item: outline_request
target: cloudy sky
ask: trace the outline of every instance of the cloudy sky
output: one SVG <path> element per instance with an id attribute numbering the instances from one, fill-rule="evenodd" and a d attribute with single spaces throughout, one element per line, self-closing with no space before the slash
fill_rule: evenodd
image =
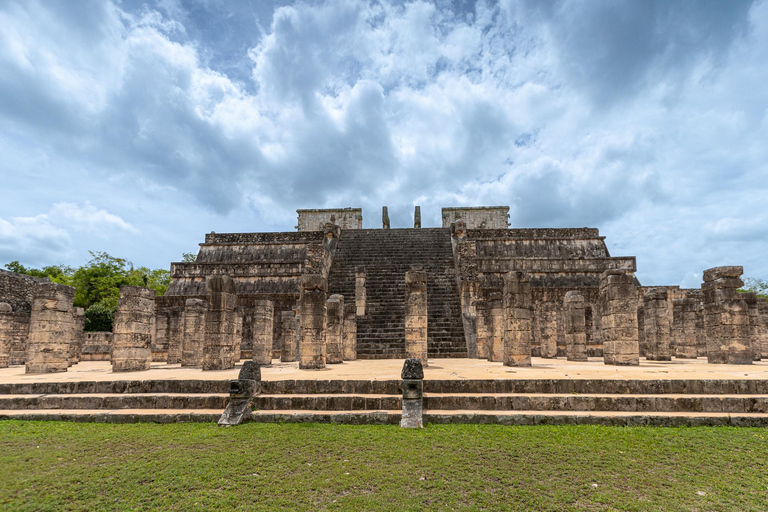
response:
<path id="1" fill-rule="evenodd" d="M 412 227 L 413 205 L 421 205 L 425 227 L 440 224 L 440 206 L 509 205 L 513 227 L 598 227 L 613 256 L 636 255 L 642 284 L 699 285 L 702 269 L 722 264 L 744 264 L 746 276 L 768 277 L 768 1 L 563 1 L 304 2 L 197 0 L 4 0 L 0 10 L 0 266 L 14 259 L 28 265 L 82 264 L 90 250 L 103 250 L 145 266 L 167 268 L 185 252 L 196 251 L 206 232 L 277 231 L 295 229 L 297 208 L 363 206 L 365 227 L 380 227 L 380 206 L 388 205 L 393 227 Z"/>

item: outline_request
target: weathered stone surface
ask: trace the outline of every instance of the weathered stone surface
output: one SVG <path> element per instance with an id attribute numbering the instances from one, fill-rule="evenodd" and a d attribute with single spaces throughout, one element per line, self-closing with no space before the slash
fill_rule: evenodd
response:
<path id="1" fill-rule="evenodd" d="M 355 267 L 355 294 L 356 316 L 366 316 L 366 272 L 365 267 L 361 266 Z"/>
<path id="2" fill-rule="evenodd" d="M 488 229 L 507 228 L 509 225 L 509 207 L 505 206 L 494 206 L 490 207 L 448 207 L 442 208 L 442 217 L 443 227 L 447 228 L 452 224 L 460 220 L 464 222 L 467 228 L 472 229 Z"/>
<path id="3" fill-rule="evenodd" d="M 763 298 L 758 298 L 757 304 L 760 323 L 758 334 L 758 346 L 760 347 L 761 355 L 761 359 L 768 359 L 768 302 Z"/>
<path id="4" fill-rule="evenodd" d="M 336 294 L 330 296 L 326 302 L 326 327 L 325 332 L 326 364 L 338 364 L 343 362 L 344 312 L 344 298 L 340 295 Z"/>
<path id="5" fill-rule="evenodd" d="M 421 228 L 421 213 L 420 206 L 416 205 L 418 206 L 415 206 L 414 217 L 414 228 Z"/>
<path id="6" fill-rule="evenodd" d="M 746 292 L 740 294 L 743 301 L 745 301 L 748 307 L 749 325 L 749 332 L 750 342 L 753 352 L 753 360 L 757 361 L 761 360 L 762 350 L 761 336 L 762 324 L 758 307 L 758 298 L 756 292 Z"/>
<path id="7" fill-rule="evenodd" d="M 405 274 L 406 289 L 405 294 L 405 330 L 406 354 L 408 358 L 417 358 L 421 360 L 423 365 L 427 365 L 428 347 L 428 320 L 427 277 L 426 272 L 419 270 L 411 270 Z"/>
<path id="8" fill-rule="evenodd" d="M 390 229 L 390 220 L 388 214 L 388 210 L 387 206 L 383 206 L 382 209 L 382 225 L 383 229 Z"/>
<path id="9" fill-rule="evenodd" d="M 298 223 L 296 227 L 300 232 L 305 231 L 314 231 L 321 230 L 326 223 L 331 222 L 341 227 L 341 229 L 362 229 L 362 208 L 339 208 L 337 209 L 297 209 Z"/>
<path id="10" fill-rule="evenodd" d="M 675 357 L 694 359 L 697 357 L 697 312 L 700 306 L 699 302 L 695 299 L 687 297 L 673 300 L 674 316 L 674 329 L 676 338 L 675 351 Z"/>
<path id="11" fill-rule="evenodd" d="M 238 380 L 248 380 L 261 381 L 261 376 L 260 365 L 252 361 L 245 361 L 238 375 Z"/>
<path id="12" fill-rule="evenodd" d="M 487 294 L 487 309 L 489 329 L 488 360 L 492 362 L 502 362 L 504 359 L 504 333 L 505 331 L 504 310 L 501 290 L 490 290 Z"/>
<path id="13" fill-rule="evenodd" d="M 704 310 L 704 328 L 706 333 L 708 362 L 716 364 L 752 364 L 754 356 L 750 334 L 749 308 L 736 289 L 743 284 L 740 279 L 742 267 L 734 266 L 710 268 L 704 272 L 704 282 L 701 287 L 703 296 Z"/>
<path id="14" fill-rule="evenodd" d="M 183 318 L 183 310 L 176 308 L 169 308 L 167 311 L 167 351 L 166 362 L 169 364 L 178 364 L 182 362 L 183 342 L 184 331 Z"/>
<path id="15" fill-rule="evenodd" d="M 357 359 L 357 333 L 356 310 L 356 305 L 347 303 L 344 306 L 343 340 L 343 348 L 342 346 L 343 357 L 344 361 Z"/>
<path id="16" fill-rule="evenodd" d="M 281 313 L 281 322 L 282 326 L 281 333 L 281 362 L 294 362 L 298 360 L 299 339 L 298 334 L 299 330 L 296 315 L 294 311 L 285 311 Z"/>
<path id="17" fill-rule="evenodd" d="M 476 356 L 480 359 L 488 359 L 489 353 L 490 331 L 490 321 L 488 313 L 487 301 L 483 298 L 478 298 L 475 302 L 475 308 L 477 321 L 476 328 L 476 339 L 477 347 Z"/>
<path id="18" fill-rule="evenodd" d="M 566 343 L 567 360 L 572 361 L 587 361 L 585 306 L 584 299 L 580 292 L 570 291 L 565 294 L 563 306 L 564 324 Z"/>
<path id="19" fill-rule="evenodd" d="M 423 367 L 423 361 L 419 358 L 409 358 L 405 360 L 401 373 L 401 379 L 407 380 L 422 379 L 424 378 Z"/>
<path id="20" fill-rule="evenodd" d="M 85 313 L 83 308 L 75 307 L 72 311 L 74 323 L 74 329 L 73 336 L 70 343 L 69 350 L 69 364 L 70 366 L 79 362 L 80 360 L 84 338 Z"/>
<path id="21" fill-rule="evenodd" d="M 300 324 L 299 369 L 323 369 L 326 364 L 326 355 L 324 335 L 326 319 L 326 305 L 327 283 L 325 278 L 319 274 L 302 275 L 301 283 L 302 287 L 300 302 Z"/>
<path id="22" fill-rule="evenodd" d="M 12 306 L 8 303 L 3 302 L 1 303 L 0 304 L 0 313 L 8 313 L 13 311 Z"/>
<path id="23" fill-rule="evenodd" d="M 26 350 L 26 373 L 37 373 L 60 372 L 66 371 L 69 364 L 69 345 L 74 334 L 74 321 L 72 313 L 75 289 L 71 287 L 55 283 L 40 283 L 35 289 L 31 309 L 29 332 Z"/>
<path id="24" fill-rule="evenodd" d="M 671 361 L 670 340 L 670 327 L 668 297 L 668 291 L 662 288 L 652 288 L 645 291 L 643 301 L 644 321 L 643 325 L 646 350 L 645 355 L 646 359 L 657 361 Z"/>
<path id="25" fill-rule="evenodd" d="M 558 305 L 550 302 L 543 302 L 538 309 L 539 318 L 540 356 L 543 358 L 557 358 L 557 315 Z"/>
<path id="26" fill-rule="evenodd" d="M 114 319 L 111 362 L 113 371 L 117 372 L 149 370 L 152 356 L 151 349 L 153 319 L 155 315 L 155 290 L 133 286 L 123 286 L 120 290 L 120 297 Z"/>
<path id="27" fill-rule="evenodd" d="M 626 271 L 616 269 L 603 272 L 600 278 L 599 290 L 602 314 L 601 319 L 601 332 L 603 340 L 603 351 L 605 364 L 618 365 L 639 365 L 639 341 L 637 311 L 637 291 L 634 280 L 634 276 Z"/>
<path id="28" fill-rule="evenodd" d="M 25 311 L 13 311 L 9 303 L 1 303 L 2 311 L 0 311 L 0 368 L 12 365 L 24 364 L 26 359 L 26 348 L 29 329 L 30 317 L 30 313 Z"/>
<path id="29" fill-rule="evenodd" d="M 207 305 L 205 300 L 192 298 L 186 300 L 182 318 L 183 328 L 181 365 L 185 367 L 198 367 L 202 366 L 203 356 L 203 349 L 205 342 L 205 332 Z"/>
<path id="30" fill-rule="evenodd" d="M 504 278 L 503 303 L 505 325 L 504 336 L 504 347 L 503 364 L 509 366 L 531 366 L 532 306 L 532 299 L 529 275 L 524 272 L 514 271 L 506 274 Z"/>
<path id="31" fill-rule="evenodd" d="M 202 370 L 221 370 L 233 368 L 240 355 L 240 345 L 235 337 L 237 316 L 235 311 L 237 299 L 235 292 L 235 284 L 230 276 L 211 276 L 206 279 L 206 286 L 209 293 L 205 324 L 205 341 L 203 349 Z"/>
<path id="32" fill-rule="evenodd" d="M 252 328 L 253 338 L 252 360 L 262 366 L 266 366 L 271 365 L 272 359 L 272 350 L 274 338 L 274 327 L 273 323 L 274 315 L 274 306 L 272 301 L 268 300 L 259 300 L 254 303 L 253 310 L 253 324 Z"/>

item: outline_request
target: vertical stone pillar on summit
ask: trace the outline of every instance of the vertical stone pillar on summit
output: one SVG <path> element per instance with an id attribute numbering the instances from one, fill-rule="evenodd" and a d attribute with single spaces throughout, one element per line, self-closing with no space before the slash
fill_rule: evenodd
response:
<path id="1" fill-rule="evenodd" d="M 34 291 L 26 352 L 26 373 L 50 373 L 67 371 L 69 364 L 69 347 L 74 331 L 74 319 L 72 313 L 75 291 L 73 287 L 55 283 L 40 283 Z"/>
<path id="2" fill-rule="evenodd" d="M 388 214 L 388 210 L 387 206 L 383 206 L 382 209 L 382 228 L 385 229 L 390 229 L 390 220 Z"/>
<path id="3" fill-rule="evenodd" d="M 209 295 L 205 326 L 205 341 L 203 349 L 202 369 L 207 371 L 233 369 L 240 356 L 240 344 L 236 337 L 236 314 L 235 310 L 237 300 L 235 283 L 229 276 L 215 275 L 206 278 L 206 288 Z"/>
<path id="4" fill-rule="evenodd" d="M 503 364 L 507 366 L 531 366 L 532 310 L 532 299 L 530 279 L 526 272 L 516 271 L 510 271 L 504 277 L 503 300 L 504 319 L 505 323 Z"/>
<path id="5" fill-rule="evenodd" d="M 749 316 L 747 303 L 739 297 L 738 289 L 744 284 L 740 278 L 743 272 L 743 266 L 724 266 L 711 268 L 704 271 L 702 289 L 704 300 L 704 328 L 706 333 L 708 362 L 715 364 L 752 364 L 753 354 L 749 332 Z"/>
<path id="6" fill-rule="evenodd" d="M 343 346 L 342 351 L 344 360 L 356 360 L 357 336 L 356 313 L 356 305 L 347 303 L 344 306 L 343 338 Z"/>
<path id="7" fill-rule="evenodd" d="M 343 332 L 344 310 L 344 300 L 342 295 L 334 294 L 329 297 L 326 302 L 326 317 L 325 338 L 326 364 L 338 364 L 343 362 Z"/>
<path id="8" fill-rule="evenodd" d="M 419 358 L 423 365 L 427 367 L 428 347 L 428 313 L 427 290 L 427 274 L 424 270 L 415 269 L 405 273 L 406 290 L 405 295 L 405 349 L 407 358 Z"/>
<path id="9" fill-rule="evenodd" d="M 414 228 L 421 228 L 421 213 L 420 206 L 415 206 L 414 217 Z"/>
<path id="10" fill-rule="evenodd" d="M 304 274 L 301 279 L 300 317 L 299 369 L 321 369 L 326 367 L 326 354 L 324 342 L 324 334 L 326 319 L 326 308 L 327 280 L 320 274 Z"/>
<path id="11" fill-rule="evenodd" d="M 155 291 L 150 289 L 136 286 L 122 286 L 120 290 L 120 297 L 114 319 L 111 359 L 113 372 L 139 371 L 149 370 L 152 357 L 151 350 L 153 319 L 155 315 Z"/>
<path id="12" fill-rule="evenodd" d="M 570 291 L 565 294 L 563 305 L 563 315 L 566 344 L 566 355 L 568 361 L 579 361 L 583 362 L 588 360 L 586 341 L 586 330 L 585 303 L 583 295 L 576 291 Z"/>
<path id="13" fill-rule="evenodd" d="M 253 339 L 252 360 L 261 366 L 266 366 L 271 365 L 272 359 L 274 324 L 274 306 L 272 300 L 258 300 L 254 302 L 253 313 L 253 324 L 252 333 Z"/>
<path id="14" fill-rule="evenodd" d="M 647 360 L 656 361 L 671 361 L 670 336 L 670 327 L 668 297 L 668 291 L 662 288 L 651 288 L 645 292 L 643 300 L 644 322 L 643 326 L 646 351 L 645 356 Z"/>
<path id="15" fill-rule="evenodd" d="M 207 307 L 206 303 L 203 299 L 190 298 L 185 301 L 185 305 L 182 322 L 183 326 L 182 347 L 181 366 L 186 367 L 198 367 L 202 366 L 204 342 L 205 338 L 205 322 Z"/>
<path id="16" fill-rule="evenodd" d="M 605 364 L 614 365 L 639 365 L 639 339 L 637 309 L 637 291 L 634 281 L 634 275 L 622 270 L 607 270 L 601 274 L 599 288 L 602 313 L 601 321 L 603 344 L 604 360 Z"/>
<path id="17" fill-rule="evenodd" d="M 294 311 L 283 311 L 281 314 L 281 362 L 294 362 L 298 360 L 298 352 L 297 333 L 298 329 L 296 316 Z"/>

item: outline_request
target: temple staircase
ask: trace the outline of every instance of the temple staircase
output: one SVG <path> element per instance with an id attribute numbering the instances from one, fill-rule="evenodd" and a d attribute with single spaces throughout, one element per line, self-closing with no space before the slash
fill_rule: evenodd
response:
<path id="1" fill-rule="evenodd" d="M 405 358 L 404 323 L 405 274 L 413 264 L 421 265 L 427 274 L 428 316 L 428 354 L 430 358 L 467 357 L 467 351 L 463 331 L 460 300 L 458 291 L 449 230 L 441 228 L 380 229 L 346 230 L 341 234 L 329 275 L 329 294 L 342 294 L 347 302 L 355 300 L 355 267 L 365 266 L 367 304 L 366 315 L 357 317 L 357 356 L 361 359 Z"/>

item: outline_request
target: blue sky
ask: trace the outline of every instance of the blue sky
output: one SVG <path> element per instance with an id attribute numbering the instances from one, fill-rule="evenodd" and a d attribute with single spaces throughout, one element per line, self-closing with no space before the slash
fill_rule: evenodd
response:
<path id="1" fill-rule="evenodd" d="M 699 285 L 703 268 L 724 264 L 743 264 L 748 277 L 768 277 L 768 1 L 632 1 L 368 2 L 344 0 L 330 2 L 6 0 L 0 7 L 0 265 L 15 259 L 32 266 L 85 263 L 89 248 L 128 258 L 138 265 L 165 268 L 196 248 L 206 232 L 293 230 L 297 208 L 362 206 L 365 227 L 380 227 L 380 206 L 388 205 L 393 228 L 412 226 L 413 204 L 421 205 L 424 226 L 439 225 L 441 206 L 509 205 L 513 227 L 598 227 L 613 256 L 636 255 L 642 284 Z"/>

